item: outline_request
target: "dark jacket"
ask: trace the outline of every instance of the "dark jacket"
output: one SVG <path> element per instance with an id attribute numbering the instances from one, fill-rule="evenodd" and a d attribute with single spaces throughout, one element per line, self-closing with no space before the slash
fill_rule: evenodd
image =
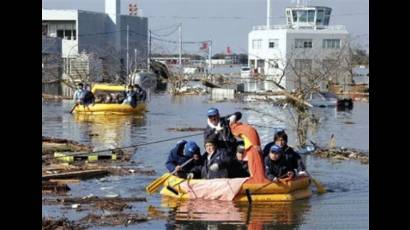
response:
<path id="1" fill-rule="evenodd" d="M 87 105 L 94 103 L 95 99 L 95 98 L 94 94 L 90 91 L 88 90 L 83 91 L 86 93 L 84 93 L 83 102 L 86 106 Z"/>
<path id="2" fill-rule="evenodd" d="M 203 163 L 203 159 L 201 156 L 199 160 L 194 160 L 192 161 L 192 165 L 193 165 L 190 171 L 189 172 L 189 173 L 193 173 L 194 175 L 194 179 L 201 179 L 201 174 Z"/>
<path id="3" fill-rule="evenodd" d="M 201 178 L 204 179 L 225 178 L 229 177 L 228 176 L 228 167 L 230 162 L 230 158 L 229 157 L 224 149 L 217 149 L 215 153 L 212 155 L 210 160 L 208 162 L 208 154 L 209 153 L 205 152 L 202 157 L 203 159 L 203 164 L 201 172 Z M 213 171 L 209 169 L 210 166 L 215 163 L 217 163 L 219 168 L 217 171 Z"/>
<path id="4" fill-rule="evenodd" d="M 235 159 L 231 161 L 228 171 L 229 175 L 229 178 L 235 178 L 248 177 L 250 176 L 248 166 L 247 161 L 240 161 L 236 159 Z"/>
<path id="5" fill-rule="evenodd" d="M 147 94 L 145 90 L 140 87 L 136 87 L 138 88 L 137 95 L 138 93 L 138 99 L 139 101 L 143 101 L 144 102 L 146 100 Z"/>
<path id="6" fill-rule="evenodd" d="M 284 157 L 284 155 L 282 155 L 280 159 L 276 161 L 271 160 L 269 156 L 265 157 L 264 161 L 265 169 L 265 174 L 268 179 L 272 180 L 276 177 L 277 178 L 279 178 L 285 175 L 288 171 L 292 171 L 292 169 L 289 164 Z"/>
<path id="7" fill-rule="evenodd" d="M 289 163 L 292 168 L 293 169 L 299 171 L 305 171 L 305 167 L 301 159 L 301 156 L 290 147 L 289 146 L 285 146 L 284 149 L 284 157 Z M 269 142 L 271 143 L 266 144 L 263 150 L 263 157 L 266 158 L 269 154 L 271 148 L 274 144 L 274 142 Z"/>
<path id="8" fill-rule="evenodd" d="M 217 133 L 215 128 L 211 128 L 208 124 L 205 131 L 204 132 L 204 142 L 208 139 L 212 139 L 217 140 L 217 145 L 219 149 L 223 148 L 231 158 L 233 158 L 235 153 L 237 144 L 236 143 L 236 139 L 233 135 L 229 127 L 229 123 L 228 118 L 232 115 L 236 115 L 238 121 L 242 116 L 240 112 L 235 112 L 237 113 L 233 114 L 223 117 L 220 118 L 221 127 L 223 127 L 223 130 L 222 130 Z"/>
<path id="9" fill-rule="evenodd" d="M 169 172 L 173 172 L 175 169 L 176 165 L 181 165 L 191 158 L 183 156 L 183 151 L 184 147 L 187 142 L 188 141 L 183 140 L 183 141 L 178 142 L 176 146 L 171 150 L 169 154 L 168 159 L 165 164 Z M 178 172 L 177 176 L 180 177 L 186 177 L 186 174 L 190 172 L 193 167 L 195 166 L 193 161 L 191 161 L 191 162 L 184 166 L 182 170 L 183 171 Z"/>

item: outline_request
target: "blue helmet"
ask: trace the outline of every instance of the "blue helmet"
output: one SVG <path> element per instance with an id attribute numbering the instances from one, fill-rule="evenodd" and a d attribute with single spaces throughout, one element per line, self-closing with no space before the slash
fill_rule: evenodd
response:
<path id="1" fill-rule="evenodd" d="M 272 153 L 282 154 L 283 152 L 282 146 L 281 148 L 280 146 L 275 144 L 275 145 L 272 146 L 270 150 L 271 154 Z"/>
<path id="2" fill-rule="evenodd" d="M 214 116 L 219 115 L 219 113 L 218 109 L 214 108 L 210 108 L 210 110 L 209 108 L 207 112 L 208 118 L 210 116 Z"/>
<path id="3" fill-rule="evenodd" d="M 194 154 L 198 153 L 196 154 L 200 153 L 200 150 L 197 144 L 193 141 L 189 141 L 185 144 L 183 152 L 183 155 L 186 157 L 191 158 Z"/>

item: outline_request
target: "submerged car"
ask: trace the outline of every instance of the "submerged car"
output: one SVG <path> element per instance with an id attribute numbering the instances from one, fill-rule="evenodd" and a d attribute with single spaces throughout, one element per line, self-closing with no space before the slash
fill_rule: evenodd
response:
<path id="1" fill-rule="evenodd" d="M 309 94 L 306 99 L 311 105 L 318 107 L 336 107 L 339 109 L 352 109 L 353 107 L 353 100 L 351 99 L 345 99 L 347 98 L 342 99 L 338 98 L 335 94 L 328 92 L 315 92 Z"/>

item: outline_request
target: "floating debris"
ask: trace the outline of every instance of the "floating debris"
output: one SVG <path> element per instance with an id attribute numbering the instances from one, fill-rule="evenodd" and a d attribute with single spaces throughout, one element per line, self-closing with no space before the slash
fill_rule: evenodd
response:
<path id="1" fill-rule="evenodd" d="M 368 164 L 369 160 L 369 154 L 365 152 L 358 150 L 354 149 L 338 148 L 333 148 L 329 149 L 320 149 L 316 150 L 313 154 L 315 156 L 337 160 L 349 160 L 353 159 L 354 160 L 358 160 L 363 164 Z"/>
<path id="2" fill-rule="evenodd" d="M 81 206 L 86 205 L 98 209 L 112 211 L 122 211 L 125 209 L 129 209 L 133 207 L 127 203 L 134 202 L 146 202 L 146 197 L 132 197 L 128 198 L 114 197 L 100 197 L 92 195 L 93 196 L 87 196 L 79 198 L 67 198 L 47 199 L 43 200 L 43 205 L 66 205 L 73 209 L 74 205 L 78 205 L 77 208 Z"/>
<path id="3" fill-rule="evenodd" d="M 42 192 L 49 193 L 64 193 L 68 191 L 70 191 L 70 189 L 67 184 L 63 183 L 56 182 L 52 181 L 42 181 Z"/>
<path id="4" fill-rule="evenodd" d="M 166 130 L 171 131 L 186 132 L 201 131 L 205 131 L 205 128 L 193 127 L 188 127 L 186 128 L 169 128 Z"/>
<path id="5" fill-rule="evenodd" d="M 89 214 L 81 219 L 80 218 L 80 222 L 84 223 L 93 224 L 99 226 L 109 226 L 124 225 L 126 226 L 132 224 L 148 221 L 147 217 L 143 215 L 134 213 L 114 213 L 116 214 L 106 215 L 101 215 Z"/>
<path id="6" fill-rule="evenodd" d="M 75 222 L 68 219 L 64 217 L 65 218 L 56 219 L 44 218 L 43 216 L 42 221 L 42 230 L 75 230 L 81 230 L 86 229 L 86 228 Z"/>

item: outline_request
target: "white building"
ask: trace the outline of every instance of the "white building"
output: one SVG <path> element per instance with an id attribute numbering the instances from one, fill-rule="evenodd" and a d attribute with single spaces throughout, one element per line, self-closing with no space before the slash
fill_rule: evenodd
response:
<path id="1" fill-rule="evenodd" d="M 252 30 L 248 35 L 248 64 L 250 68 L 259 73 L 264 75 L 269 79 L 278 82 L 281 76 L 284 75 L 280 83 L 284 87 L 289 90 L 294 90 L 297 86 L 295 71 L 311 70 L 320 66 L 334 64 L 339 61 L 335 59 L 341 60 L 341 55 L 345 55 L 344 48 L 346 46 L 349 33 L 343 25 L 329 25 L 331 13 L 331 8 L 318 6 L 299 6 L 286 8 L 286 25 L 270 25 L 270 0 L 267 0 L 267 21 L 266 25 L 258 26 L 254 26 Z M 266 81 L 264 90 L 270 90 L 275 91 L 279 89 L 270 81 Z M 330 76 L 328 77 L 342 81 L 340 76 L 344 75 L 343 71 L 336 71 L 338 76 Z"/>
<path id="2" fill-rule="evenodd" d="M 353 80 L 355 84 L 362 84 L 369 85 L 369 68 L 365 66 L 361 65 L 359 66 L 357 66 L 352 69 L 353 75 Z"/>
<path id="3" fill-rule="evenodd" d="M 144 68 L 147 64 L 148 40 L 148 19 L 144 17 L 125 15 L 120 15 L 120 0 L 105 0 L 105 13 L 78 10 L 42 9 L 42 28 L 43 38 L 52 37 L 56 37 L 61 38 L 61 53 L 66 67 L 69 63 L 70 59 L 75 58 L 84 51 L 89 54 L 97 55 L 102 61 L 105 68 L 113 71 L 107 75 L 126 71 L 128 61 L 128 68 L 130 69 L 135 66 L 135 59 L 139 68 Z M 51 45 L 43 41 L 43 47 Z M 127 56 L 127 46 L 128 48 L 128 59 Z"/>

